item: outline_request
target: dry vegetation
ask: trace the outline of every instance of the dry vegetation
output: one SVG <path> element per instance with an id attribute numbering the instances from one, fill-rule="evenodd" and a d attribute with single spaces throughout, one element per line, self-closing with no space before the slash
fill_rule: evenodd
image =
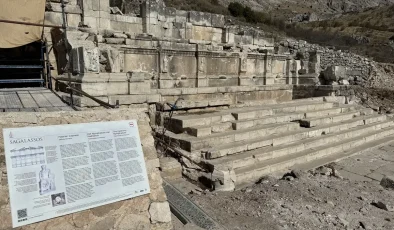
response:
<path id="1" fill-rule="evenodd" d="M 394 38 L 394 6 L 389 7 L 370 9 L 363 12 L 347 14 L 335 19 L 294 25 L 294 30 L 289 34 L 297 37 L 310 36 L 309 41 L 326 45 L 331 45 L 343 49 L 350 50 L 361 55 L 372 57 L 377 61 L 381 62 L 394 63 L 394 47 L 388 43 Z M 323 36 L 327 36 L 326 40 Z M 298 29 L 299 34 L 296 33 Z"/>

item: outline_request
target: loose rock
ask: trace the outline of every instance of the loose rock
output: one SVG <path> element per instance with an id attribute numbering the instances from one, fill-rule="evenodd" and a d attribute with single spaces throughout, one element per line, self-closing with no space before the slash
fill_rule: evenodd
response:
<path id="1" fill-rule="evenodd" d="M 295 178 L 300 179 L 306 176 L 306 172 L 298 169 L 293 169 L 295 170 L 292 170 L 290 174 Z"/>
<path id="2" fill-rule="evenodd" d="M 375 202 L 371 204 L 379 208 L 390 212 L 394 212 L 394 208 L 391 204 L 385 203 L 387 202 L 377 201 L 379 202 Z"/>
<path id="3" fill-rule="evenodd" d="M 390 176 L 387 176 L 383 177 L 380 183 L 381 186 L 387 189 L 394 189 L 394 177 Z"/>

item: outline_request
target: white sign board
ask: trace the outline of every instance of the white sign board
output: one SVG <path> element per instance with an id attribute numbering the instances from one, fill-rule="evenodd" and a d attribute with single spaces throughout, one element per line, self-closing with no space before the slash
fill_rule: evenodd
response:
<path id="1" fill-rule="evenodd" d="M 79 211 L 150 193 L 149 183 L 136 120 L 129 121 L 122 121 L 78 124 L 38 127 L 12 128 L 3 130 L 12 217 L 13 227 L 16 227 Z"/>

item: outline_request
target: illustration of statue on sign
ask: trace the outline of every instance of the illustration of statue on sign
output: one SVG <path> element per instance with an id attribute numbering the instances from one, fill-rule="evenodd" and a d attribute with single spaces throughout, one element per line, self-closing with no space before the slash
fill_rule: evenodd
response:
<path id="1" fill-rule="evenodd" d="M 56 190 L 55 183 L 55 175 L 52 173 L 51 173 L 50 169 L 47 169 L 46 165 L 42 165 L 41 167 L 41 171 L 39 173 L 39 187 L 40 195 L 42 195 L 49 192 L 54 191 Z"/>

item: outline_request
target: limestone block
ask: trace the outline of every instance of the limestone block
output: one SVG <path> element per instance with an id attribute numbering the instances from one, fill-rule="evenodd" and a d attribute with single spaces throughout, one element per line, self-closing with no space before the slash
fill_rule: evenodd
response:
<path id="1" fill-rule="evenodd" d="M 99 28 L 106 29 L 110 29 L 111 22 L 110 19 L 105 18 L 101 18 L 101 17 L 97 20 L 99 20 Z"/>
<path id="2" fill-rule="evenodd" d="M 100 11 L 100 5 L 101 1 L 100 3 L 101 0 L 90 0 L 87 2 L 88 3 L 83 5 L 88 7 L 91 6 L 91 9 L 95 11 Z"/>
<path id="3" fill-rule="evenodd" d="M 326 81 L 334 81 L 336 82 L 342 79 L 346 79 L 347 81 L 346 67 L 342 66 L 329 66 L 324 72 L 323 74 Z"/>
<path id="4" fill-rule="evenodd" d="M 126 45 L 127 45 L 134 48 L 157 48 L 158 44 L 157 41 L 141 40 L 130 39 L 126 39 Z"/>
<path id="5" fill-rule="evenodd" d="M 63 24 L 63 20 L 62 13 L 56 12 L 45 12 L 45 24 L 50 25 L 54 25 L 61 26 Z"/>
<path id="6" fill-rule="evenodd" d="M 185 30 L 185 37 L 183 38 L 188 39 L 193 39 L 193 26 L 192 24 L 187 22 L 185 25 L 186 25 Z"/>
<path id="7" fill-rule="evenodd" d="M 151 82 L 145 81 L 143 82 L 130 82 L 129 85 L 129 94 L 149 94 L 151 88 L 150 83 Z"/>
<path id="8" fill-rule="evenodd" d="M 73 27 L 78 27 L 81 21 L 81 15 L 77 14 L 67 14 L 67 22 L 68 26 Z"/>
<path id="9" fill-rule="evenodd" d="M 212 181 L 213 181 L 215 186 L 215 190 L 220 191 L 232 191 L 235 189 L 235 185 L 236 179 L 235 172 L 232 170 L 228 171 L 222 170 L 224 171 L 215 170 L 214 171 L 212 174 Z"/>
<path id="10" fill-rule="evenodd" d="M 223 33 L 221 28 L 213 28 L 212 31 L 212 37 L 211 41 L 214 42 L 221 43 L 222 41 L 222 35 Z"/>
<path id="11" fill-rule="evenodd" d="M 163 223 L 170 222 L 171 220 L 171 215 L 170 208 L 168 202 L 155 202 L 150 204 L 149 210 L 150 218 L 152 223 Z"/>
<path id="12" fill-rule="evenodd" d="M 223 43 L 227 43 L 234 44 L 235 42 L 235 37 L 233 37 L 236 35 L 227 28 L 224 28 L 222 31 L 222 41 Z"/>
<path id="13" fill-rule="evenodd" d="M 201 78 L 197 79 L 197 85 L 199 88 L 202 87 L 208 87 L 208 79 L 204 78 L 205 79 L 199 79 Z"/>
<path id="14" fill-rule="evenodd" d="M 73 48 L 71 52 L 72 67 L 73 73 L 77 74 L 81 73 L 94 72 L 99 72 L 100 67 L 99 60 L 99 51 L 97 47 L 91 48 L 80 47 L 76 48 Z"/>
<path id="15" fill-rule="evenodd" d="M 87 93 L 93 96 L 102 96 L 115 95 L 119 95 L 128 94 L 128 83 L 126 82 L 107 82 L 103 83 L 85 83 L 81 84 L 81 88 Z"/>
<path id="16" fill-rule="evenodd" d="M 190 24 L 191 22 L 193 25 L 206 26 L 212 26 L 212 14 L 210 13 L 194 11 L 189 11 L 188 16 Z"/>
<path id="17" fill-rule="evenodd" d="M 130 72 L 129 75 L 129 82 L 142 82 L 151 78 L 151 75 L 145 72 Z"/>
<path id="18" fill-rule="evenodd" d="M 91 17 L 85 16 L 84 19 L 84 24 L 92 28 L 98 28 L 99 23 L 99 19 L 96 17 Z"/>
<path id="19" fill-rule="evenodd" d="M 166 42 L 160 42 L 161 48 L 166 49 L 175 50 L 179 50 L 184 51 L 182 50 L 194 51 L 196 50 L 196 46 L 193 44 L 182 43 Z"/>
<path id="20" fill-rule="evenodd" d="M 99 2 L 99 9 L 100 11 L 104 11 L 110 13 L 110 7 L 109 2 L 111 1 L 105 0 L 93 0 L 93 2 L 95 1 Z"/>
<path id="21" fill-rule="evenodd" d="M 221 28 L 223 28 L 225 24 L 225 19 L 224 15 L 214 14 L 212 14 L 212 21 L 211 25 L 214 27 Z"/>
<path id="22" fill-rule="evenodd" d="M 175 22 L 182 23 L 184 23 L 188 21 L 187 18 L 188 20 L 188 12 L 186 11 L 180 10 L 176 10 Z"/>

